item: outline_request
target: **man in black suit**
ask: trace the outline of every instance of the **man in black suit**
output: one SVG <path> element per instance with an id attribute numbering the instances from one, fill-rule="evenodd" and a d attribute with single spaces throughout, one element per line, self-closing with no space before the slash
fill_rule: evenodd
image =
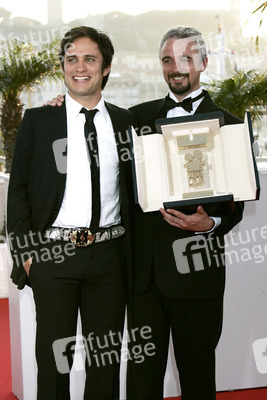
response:
<path id="1" fill-rule="evenodd" d="M 157 353 L 153 356 L 144 354 L 144 361 L 139 363 L 129 357 L 127 372 L 127 400 L 163 400 L 163 384 L 167 361 L 170 333 L 172 333 L 176 363 L 178 368 L 183 400 L 214 400 L 216 396 L 215 375 L 215 349 L 221 334 L 223 307 L 223 297 L 225 282 L 224 249 L 224 236 L 242 219 L 243 203 L 237 202 L 233 214 L 209 216 L 200 205 L 196 213 L 189 215 L 171 209 L 167 210 L 162 209 L 157 212 L 145 213 L 137 205 L 135 214 L 134 257 L 133 279 L 134 287 L 130 295 L 127 309 L 128 317 L 128 328 L 130 332 L 138 327 L 150 327 L 153 338 Z M 183 116 L 218 111 L 223 112 L 225 124 L 232 125 L 242 121 L 213 103 L 207 91 L 203 90 L 200 85 L 200 75 L 205 69 L 208 63 L 206 46 L 201 34 L 196 29 L 188 27 L 177 27 L 169 30 L 164 36 L 160 44 L 160 57 L 164 77 L 171 91 L 166 99 L 158 99 L 129 108 L 134 116 L 137 133 L 156 133 L 155 121 L 159 118 Z M 184 263 L 183 251 L 193 261 L 195 254 L 203 255 L 199 265 L 195 265 L 195 271 L 184 274 L 177 262 Z M 172 104 L 171 99 L 177 103 L 190 97 L 194 100 L 182 106 L 193 108 L 187 111 L 178 104 Z M 52 100 L 53 105 L 62 105 L 62 96 Z M 138 344 L 144 350 L 146 343 L 146 339 Z M 128 345 L 132 354 L 131 346 L 137 343 L 129 341 Z M 173 251 L 173 243 L 177 245 Z"/>
<path id="2" fill-rule="evenodd" d="M 134 284 L 134 290 L 130 297 L 128 309 L 128 328 L 147 325 L 152 329 L 153 339 L 156 346 L 156 356 L 146 357 L 143 363 L 136 364 L 129 359 L 127 373 L 127 400 L 163 400 L 163 384 L 167 360 L 170 331 L 172 335 L 176 364 L 178 369 L 183 400 L 216 400 L 215 373 L 215 349 L 221 333 L 223 309 L 223 297 L 225 282 L 225 268 L 223 260 L 224 248 L 224 236 L 242 219 L 243 203 L 235 203 L 235 210 L 233 214 L 209 216 L 200 205 L 192 215 L 187 215 L 173 209 L 162 209 L 157 212 L 144 213 L 138 205 L 136 212 Z M 156 133 L 155 121 L 159 118 L 183 116 L 217 111 L 221 111 L 224 115 L 225 124 L 234 124 L 243 122 L 231 114 L 216 106 L 212 101 L 207 91 L 203 90 L 200 85 L 200 74 L 205 70 L 208 61 L 206 47 L 200 32 L 190 27 L 178 27 L 168 30 L 160 42 L 159 53 L 164 78 L 170 89 L 169 95 L 165 98 L 147 102 L 130 108 L 136 119 L 137 132 Z M 184 263 L 184 254 L 192 261 L 199 260 L 190 273 L 182 273 L 178 263 Z M 185 111 L 184 104 L 176 104 L 187 98 L 192 98 L 192 103 L 186 99 Z M 194 252 L 203 257 L 194 257 Z"/>
<path id="3" fill-rule="evenodd" d="M 37 330 L 36 337 L 36 355 L 38 370 L 37 400 L 69 400 L 69 376 L 74 350 L 78 310 L 80 310 L 82 325 L 82 337 L 78 345 L 84 344 L 87 350 L 86 367 L 86 378 L 84 399 L 97 400 L 119 400 L 119 359 L 126 301 L 126 264 L 130 270 L 131 258 L 131 242 L 132 186 L 126 135 L 132 117 L 129 112 L 104 101 L 101 92 L 108 80 L 114 51 L 111 41 L 105 33 L 89 27 L 77 27 L 67 32 L 61 43 L 60 53 L 62 69 L 68 91 L 63 107 L 48 106 L 27 110 L 17 134 L 8 194 L 8 233 L 14 264 L 11 277 L 20 290 L 28 283 L 32 288 L 36 307 Z M 93 142 L 98 144 L 91 153 Z M 89 110 L 95 110 L 93 117 Z"/>

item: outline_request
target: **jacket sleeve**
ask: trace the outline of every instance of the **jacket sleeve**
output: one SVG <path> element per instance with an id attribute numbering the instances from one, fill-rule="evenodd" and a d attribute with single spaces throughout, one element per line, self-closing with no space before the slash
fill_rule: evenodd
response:
<path id="1" fill-rule="evenodd" d="M 28 278 L 22 264 L 29 258 L 34 247 L 31 237 L 31 204 L 28 187 L 31 167 L 31 163 L 33 151 L 33 136 L 31 127 L 30 112 L 26 110 L 21 124 L 18 130 L 15 143 L 8 191 L 7 212 L 7 220 L 8 240 L 13 260 L 13 269 L 11 275 L 13 282 L 18 285 L 19 289 L 23 288 L 26 283 L 28 283 Z"/>
<path id="2" fill-rule="evenodd" d="M 235 206 L 234 213 L 221 216 L 221 221 L 220 225 L 216 228 L 215 227 L 214 233 L 216 233 L 216 235 L 221 236 L 225 235 L 233 229 L 235 225 L 236 225 L 242 220 L 244 207 L 244 202 L 235 202 L 234 204 Z"/>

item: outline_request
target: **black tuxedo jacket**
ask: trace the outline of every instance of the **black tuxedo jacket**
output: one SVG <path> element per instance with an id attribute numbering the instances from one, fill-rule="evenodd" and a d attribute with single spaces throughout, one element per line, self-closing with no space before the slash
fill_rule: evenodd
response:
<path id="1" fill-rule="evenodd" d="M 235 214 L 221 216 L 221 223 L 210 235 L 206 234 L 200 237 L 194 233 L 170 226 L 163 218 L 160 212 L 143 213 L 139 206 L 136 206 L 135 264 L 134 269 L 134 290 L 138 293 L 144 292 L 148 285 L 152 274 L 158 287 L 162 294 L 170 298 L 193 299 L 218 297 L 223 293 L 225 284 L 224 249 L 224 235 L 230 231 L 242 218 L 244 204 L 239 202 L 235 204 Z M 164 109 L 164 99 L 153 100 L 130 108 L 136 119 L 137 132 L 147 132 L 156 133 L 155 121 L 159 118 L 166 118 L 166 113 Z M 216 111 L 220 111 L 224 114 L 225 124 L 232 124 L 241 123 L 241 120 L 213 103 L 207 91 L 205 91 L 205 96 L 195 113 L 198 114 Z M 186 263 L 190 264 L 190 272 L 187 271 Z M 184 239 L 183 241 L 175 242 L 179 239 Z"/>
<path id="2" fill-rule="evenodd" d="M 64 194 L 66 181 L 66 173 L 61 173 L 57 168 L 52 145 L 56 140 L 67 138 L 67 129 L 66 110 L 65 104 L 61 107 L 48 106 L 26 110 L 17 134 L 9 185 L 7 213 L 7 225 L 12 256 L 14 262 L 11 277 L 20 290 L 29 282 L 25 271 L 20 261 L 20 254 L 38 248 L 38 235 L 52 225 L 57 216 L 60 209 Z M 126 231 L 125 239 L 126 243 L 128 267 L 131 271 L 131 251 L 132 241 L 129 235 L 132 229 L 133 213 L 133 202 L 130 160 L 128 145 L 127 127 L 132 124 L 132 117 L 128 110 L 120 108 L 109 103 L 105 103 L 113 124 L 119 158 L 120 184 L 121 215 Z M 31 237 L 27 236 L 32 232 Z M 79 202 L 77 198 L 77 207 Z"/>

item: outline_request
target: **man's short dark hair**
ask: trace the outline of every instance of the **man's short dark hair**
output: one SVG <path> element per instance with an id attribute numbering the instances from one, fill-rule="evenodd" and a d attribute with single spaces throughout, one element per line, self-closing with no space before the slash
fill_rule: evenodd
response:
<path id="1" fill-rule="evenodd" d="M 83 26 L 73 28 L 67 32 L 61 42 L 59 53 L 60 61 L 63 71 L 64 69 L 64 56 L 66 52 L 73 42 L 77 39 L 81 38 L 86 37 L 90 39 L 98 45 L 99 50 L 102 55 L 103 59 L 102 68 L 102 72 L 108 67 L 110 66 L 113 58 L 114 52 L 114 48 L 110 39 L 107 34 L 97 29 L 91 27 Z M 108 80 L 109 74 L 103 77 L 102 84 L 102 88 L 103 90 Z"/>

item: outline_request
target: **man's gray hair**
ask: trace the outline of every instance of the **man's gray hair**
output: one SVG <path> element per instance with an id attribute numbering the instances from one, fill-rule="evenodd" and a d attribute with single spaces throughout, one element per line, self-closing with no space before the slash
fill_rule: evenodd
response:
<path id="1" fill-rule="evenodd" d="M 191 27 L 177 26 L 179 27 L 174 27 L 169 29 L 164 35 L 160 42 L 159 49 L 159 53 L 161 53 L 162 48 L 164 44 L 168 39 L 173 38 L 181 39 L 186 38 L 191 38 L 197 45 L 198 46 L 202 61 L 207 57 L 207 53 L 206 44 L 203 38 L 201 33 L 196 29 Z"/>

